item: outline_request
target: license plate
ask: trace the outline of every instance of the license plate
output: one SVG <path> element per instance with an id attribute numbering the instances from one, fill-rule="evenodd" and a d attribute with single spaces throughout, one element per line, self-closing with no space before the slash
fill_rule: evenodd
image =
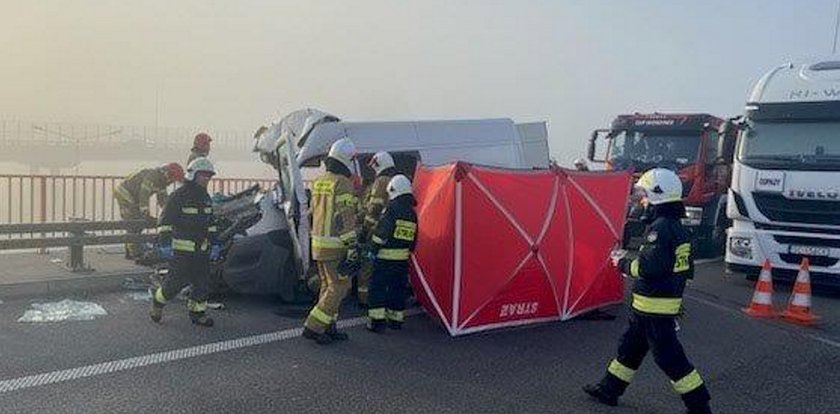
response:
<path id="1" fill-rule="evenodd" d="M 830 253 L 830 248 L 826 247 L 811 246 L 797 245 L 791 245 L 789 248 L 789 253 L 806 256 L 822 256 L 827 257 Z"/>

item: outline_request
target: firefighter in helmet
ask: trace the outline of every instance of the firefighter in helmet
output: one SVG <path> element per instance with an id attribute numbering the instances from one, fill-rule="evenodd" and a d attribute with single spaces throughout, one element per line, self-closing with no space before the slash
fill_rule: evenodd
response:
<path id="1" fill-rule="evenodd" d="M 405 175 L 396 175 L 388 183 L 387 190 L 389 201 L 373 232 L 370 254 L 374 258 L 373 275 L 370 285 L 370 291 L 367 328 L 374 332 L 381 332 L 386 326 L 395 329 L 400 329 L 405 318 L 406 286 L 409 267 L 408 261 L 416 243 L 417 227 L 416 202 L 412 193 L 411 181 Z"/>
<path id="2" fill-rule="evenodd" d="M 194 160 L 200 157 L 208 157 L 210 150 L 210 143 L 212 142 L 212 138 L 206 133 L 202 132 L 195 135 L 192 149 L 188 158 L 187 165 L 189 165 Z"/>
<path id="3" fill-rule="evenodd" d="M 391 155 L 387 152 L 377 152 L 371 159 L 368 165 L 374 170 L 376 177 L 367 189 L 360 214 L 362 217 L 360 243 L 367 243 L 382 214 L 383 210 L 388 199 L 388 185 L 391 179 L 396 173 L 395 163 Z M 369 283 L 373 272 L 373 263 L 369 261 L 364 261 L 357 280 L 357 298 L 360 305 L 366 306 L 368 302 Z"/>
<path id="4" fill-rule="evenodd" d="M 210 262 L 219 259 L 221 247 L 216 238 L 217 230 L 213 220 L 213 214 L 210 197 L 207 192 L 207 185 L 215 174 L 215 168 L 210 160 L 199 156 L 188 166 L 186 180 L 182 186 L 175 191 L 164 209 L 159 221 L 159 247 L 161 258 L 170 260 L 170 273 L 165 277 L 161 286 L 154 290 L 150 316 L 154 322 L 161 322 L 164 305 L 177 295 L 184 286 L 191 285 L 187 306 L 192 323 L 200 326 L 213 327 L 214 320 L 206 315 L 209 292 Z"/>
<path id="5" fill-rule="evenodd" d="M 326 172 L 313 181 L 311 202 L 312 220 L 313 225 L 311 246 L 312 258 L 316 263 L 320 279 L 319 300 L 310 312 L 304 323 L 303 337 L 323 345 L 347 339 L 347 334 L 336 330 L 336 323 L 341 303 L 351 287 L 350 277 L 357 272 L 360 265 L 356 228 L 358 201 L 352 181 L 356 151 L 354 143 L 349 138 L 343 138 L 333 144 L 325 161 Z"/>
<path id="6" fill-rule="evenodd" d="M 576 158 L 578 159 L 575 159 L 573 164 L 574 164 L 575 169 L 579 171 L 589 171 L 589 168 L 587 163 L 585 159 L 581 158 Z"/>
<path id="7" fill-rule="evenodd" d="M 182 181 L 184 177 L 183 167 L 176 163 L 170 163 L 159 167 L 143 169 L 132 173 L 114 188 L 114 197 L 119 207 L 121 218 L 125 220 L 135 220 L 152 219 L 150 214 L 149 201 L 152 196 L 156 196 L 157 205 L 163 207 L 167 201 L 167 188 L 170 184 Z M 137 259 L 143 255 L 140 246 L 134 243 L 126 244 L 126 259 Z M 141 228 L 127 230 L 132 234 L 140 234 Z"/>
<path id="8" fill-rule="evenodd" d="M 631 256 L 622 251 L 614 251 L 610 258 L 620 271 L 634 280 L 629 325 L 621 339 L 616 358 L 611 361 L 600 383 L 585 386 L 584 391 L 601 403 L 612 406 L 617 405 L 617 399 L 624 393 L 649 350 L 660 369 L 670 378 L 673 388 L 681 397 L 690 414 L 711 414 L 709 404 L 710 396 L 701 376 L 687 358 L 677 335 L 678 326 L 676 320 L 681 311 L 683 294 L 687 281 L 693 277 L 694 267 L 691 241 L 688 233 L 681 223 L 685 210 L 682 200 L 682 185 L 678 176 L 672 171 L 662 168 L 655 168 L 644 173 L 635 185 L 646 211 L 642 218 L 647 224 L 643 243 L 637 255 Z"/>

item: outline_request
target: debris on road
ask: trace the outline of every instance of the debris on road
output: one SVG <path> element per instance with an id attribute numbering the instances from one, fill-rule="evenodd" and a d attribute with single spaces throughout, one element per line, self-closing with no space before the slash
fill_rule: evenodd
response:
<path id="1" fill-rule="evenodd" d="M 138 292 L 131 292 L 125 295 L 130 299 L 131 299 L 135 301 L 150 302 L 152 297 L 151 293 L 147 290 L 148 291 Z"/>
<path id="2" fill-rule="evenodd" d="M 107 312 L 100 305 L 90 302 L 83 302 L 66 299 L 59 302 L 47 303 L 34 303 L 31 305 L 32 309 L 26 311 L 23 316 L 17 320 L 21 323 L 33 323 L 94 320 L 99 316 L 106 316 Z"/>

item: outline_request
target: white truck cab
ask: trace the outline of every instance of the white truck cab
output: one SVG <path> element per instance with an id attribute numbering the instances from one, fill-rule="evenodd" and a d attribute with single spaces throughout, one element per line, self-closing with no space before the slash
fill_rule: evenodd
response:
<path id="1" fill-rule="evenodd" d="M 828 285 L 840 285 L 840 60 L 826 60 L 802 64 L 789 64 L 775 68 L 762 77 L 755 86 L 747 103 L 738 141 L 727 205 L 727 216 L 732 219 L 732 227 L 728 230 L 725 260 L 728 270 L 756 275 L 765 260 L 769 260 L 774 270 L 774 277 L 794 278 L 804 257 L 809 259 L 813 283 Z"/>

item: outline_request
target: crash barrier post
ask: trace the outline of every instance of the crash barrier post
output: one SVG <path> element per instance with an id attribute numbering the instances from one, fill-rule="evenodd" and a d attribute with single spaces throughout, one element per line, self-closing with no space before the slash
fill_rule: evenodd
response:
<path id="1" fill-rule="evenodd" d="M 32 223 L 4 224 L 0 225 L 0 236 L 9 236 L 0 240 L 0 250 L 39 249 L 45 249 L 55 247 L 68 247 L 70 251 L 70 259 L 67 265 L 72 272 L 83 272 L 92 270 L 84 263 L 84 247 L 92 245 L 102 245 L 132 243 L 143 243 L 152 242 L 156 238 L 156 234 L 135 234 L 129 233 L 113 234 L 116 231 L 142 230 L 156 228 L 156 223 L 152 220 L 132 220 L 128 221 L 83 221 Z M 95 232 L 111 232 L 112 234 L 95 234 Z"/>

